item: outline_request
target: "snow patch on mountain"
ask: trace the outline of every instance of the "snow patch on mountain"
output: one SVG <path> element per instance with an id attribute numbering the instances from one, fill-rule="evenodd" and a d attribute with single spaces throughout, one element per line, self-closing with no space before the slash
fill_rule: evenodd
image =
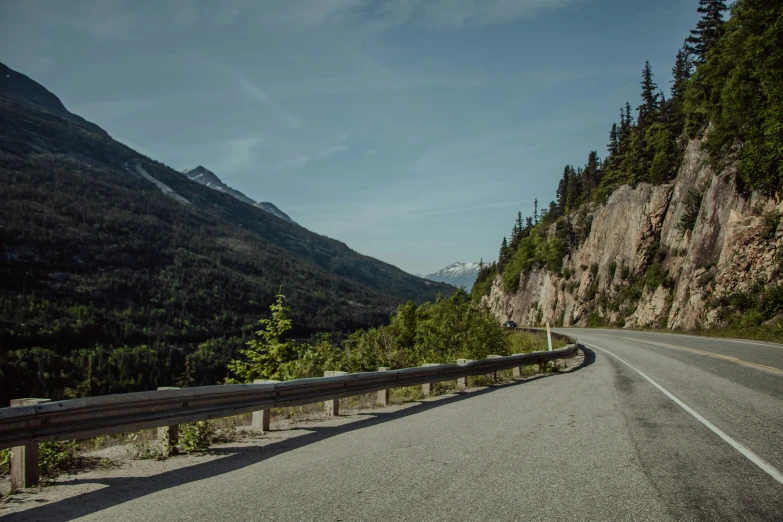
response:
<path id="1" fill-rule="evenodd" d="M 479 263 L 471 262 L 457 262 L 441 269 L 434 273 L 424 276 L 427 279 L 434 281 L 447 283 L 457 287 L 464 287 L 469 292 L 477 278 L 479 267 Z"/>
<path id="2" fill-rule="evenodd" d="M 135 170 L 137 174 L 146 179 L 158 187 L 161 191 L 161 192 L 182 204 L 190 205 L 192 203 L 177 193 L 170 187 L 164 183 L 158 180 L 148 173 L 146 171 L 138 162 L 135 166 Z"/>
<path id="3" fill-rule="evenodd" d="M 230 187 L 223 182 L 212 172 L 204 167 L 199 165 L 197 168 L 183 170 L 183 174 L 193 181 L 206 186 L 209 188 L 226 193 L 243 202 L 259 208 L 288 222 L 295 223 L 290 217 L 273 204 L 269 202 L 256 202 L 239 191 Z"/>

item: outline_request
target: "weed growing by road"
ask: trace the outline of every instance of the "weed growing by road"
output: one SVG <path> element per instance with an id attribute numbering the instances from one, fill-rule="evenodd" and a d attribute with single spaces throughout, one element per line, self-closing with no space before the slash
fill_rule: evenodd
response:
<path id="1" fill-rule="evenodd" d="M 197 421 L 197 422 L 179 425 L 179 446 L 183 452 L 189 454 L 198 452 L 202 453 L 207 452 L 217 434 L 214 424 L 208 420 Z"/>
<path id="2" fill-rule="evenodd" d="M 39 466 L 40 484 L 43 486 L 50 484 L 55 481 L 60 474 L 71 471 L 78 467 L 79 459 L 76 454 L 81 446 L 75 441 L 55 441 L 53 442 L 44 443 L 39 446 Z"/>

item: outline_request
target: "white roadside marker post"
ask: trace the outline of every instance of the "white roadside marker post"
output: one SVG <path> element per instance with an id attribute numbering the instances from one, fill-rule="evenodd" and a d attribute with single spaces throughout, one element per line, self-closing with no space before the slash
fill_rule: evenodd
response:
<path id="1" fill-rule="evenodd" d="M 550 325 L 548 321 L 546 324 L 547 331 L 548 345 L 548 350 L 552 352 L 552 341 L 551 336 Z"/>

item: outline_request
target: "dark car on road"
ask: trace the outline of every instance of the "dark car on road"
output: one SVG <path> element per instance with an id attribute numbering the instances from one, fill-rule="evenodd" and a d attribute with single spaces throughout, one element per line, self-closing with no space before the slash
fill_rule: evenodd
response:
<path id="1" fill-rule="evenodd" d="M 517 323 L 513 322 L 515 321 L 507 320 L 509 321 L 504 322 L 502 326 L 504 328 L 509 329 L 513 329 L 517 327 Z"/>

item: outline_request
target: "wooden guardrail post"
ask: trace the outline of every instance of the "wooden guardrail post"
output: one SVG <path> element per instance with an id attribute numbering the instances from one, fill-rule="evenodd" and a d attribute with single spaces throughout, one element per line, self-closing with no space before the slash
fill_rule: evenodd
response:
<path id="1" fill-rule="evenodd" d="M 422 391 L 425 397 L 433 394 L 434 392 L 435 382 L 428 383 L 422 384 Z M 426 363 L 422 365 L 422 367 L 439 366 L 439 364 L 431 363 Z"/>
<path id="2" fill-rule="evenodd" d="M 492 379 L 493 381 L 497 381 L 498 379 L 498 372 L 496 371 L 494 372 L 492 372 Z M 498 358 L 502 358 L 504 356 L 498 355 L 488 355 L 487 358 L 490 359 Z"/>
<path id="3" fill-rule="evenodd" d="M 11 448 L 10 463 L 10 471 L 12 484 L 14 488 L 19 489 L 29 488 L 38 484 L 39 480 L 39 447 L 37 443 L 32 443 Z M 29 406 L 50 401 L 50 399 L 28 398 L 11 400 L 10 406 Z"/>
<path id="4" fill-rule="evenodd" d="M 271 411 L 269 408 L 252 412 L 251 428 L 255 431 L 262 433 L 270 431 Z M 276 380 L 262 379 L 255 379 L 252 384 L 257 384 L 276 383 L 281 381 Z"/>
<path id="5" fill-rule="evenodd" d="M 460 390 L 466 390 L 468 383 L 467 377 L 461 377 L 457 379 L 457 385 Z M 464 365 L 474 361 L 470 359 L 458 359 L 457 362 L 458 365 Z"/>
<path id="6" fill-rule="evenodd" d="M 178 424 L 169 426 L 159 427 L 157 430 L 157 439 L 162 456 L 169 456 L 178 452 L 177 448 L 179 428 Z M 157 390 L 176 390 L 181 389 L 178 387 L 158 387 Z"/>
<path id="7" fill-rule="evenodd" d="M 390 396 L 390 389 L 385 389 L 377 392 L 377 403 L 381 405 L 385 406 L 389 404 Z M 377 371 L 381 372 L 389 370 L 389 367 L 379 367 Z"/>
<path id="8" fill-rule="evenodd" d="M 326 412 L 326 416 L 339 416 L 339 398 L 335 398 L 324 401 L 324 405 Z M 346 374 L 346 372 L 338 371 L 324 371 L 324 377 L 338 376 Z"/>

